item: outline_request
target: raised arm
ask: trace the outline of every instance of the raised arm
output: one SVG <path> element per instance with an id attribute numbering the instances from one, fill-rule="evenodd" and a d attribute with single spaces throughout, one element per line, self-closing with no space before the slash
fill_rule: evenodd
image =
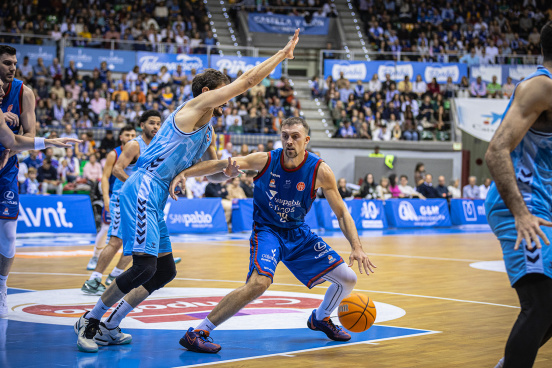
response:
<path id="1" fill-rule="evenodd" d="M 363 267 L 367 275 L 374 272 L 372 268 L 376 267 L 369 259 L 362 247 L 354 221 L 338 191 L 335 177 L 331 169 L 326 163 L 322 163 L 319 167 L 315 184 L 317 188 L 321 187 L 327 200 L 332 210 L 338 219 L 340 228 L 351 245 L 352 251 L 349 260 L 349 267 L 353 266 L 355 260 L 357 260 L 360 274 Z"/>
<path id="2" fill-rule="evenodd" d="M 524 136 L 542 114 L 550 108 L 550 96 L 552 96 L 552 80 L 543 76 L 533 78 L 519 85 L 516 89 L 516 93 L 510 108 L 491 141 L 485 156 L 486 161 L 499 193 L 505 204 L 513 214 L 518 234 L 514 249 L 517 250 L 522 239 L 526 239 L 527 247 L 532 250 L 532 240 L 536 243 L 537 248 L 541 247 L 539 235 L 548 246 L 549 241 L 540 228 L 541 225 L 552 226 L 550 222 L 532 215 L 529 211 L 519 190 L 510 154 L 520 143 Z"/>
<path id="3" fill-rule="evenodd" d="M 133 140 L 124 145 L 124 149 L 114 165 L 112 170 L 112 174 L 118 179 L 124 182 L 128 179 L 129 175 L 124 171 L 126 167 L 139 158 L 140 154 L 140 146 L 138 141 Z"/>
<path id="4" fill-rule="evenodd" d="M 116 159 L 116 153 L 113 149 L 107 156 L 102 175 L 101 183 L 102 193 L 104 204 L 104 209 L 109 212 L 109 203 L 110 199 L 109 190 L 109 179 L 112 174 L 112 172 Z"/>
<path id="5" fill-rule="evenodd" d="M 269 153 L 261 152 L 253 153 L 246 156 L 232 158 L 228 158 L 228 160 L 213 160 L 203 161 L 183 171 L 174 178 L 170 185 L 169 191 L 172 198 L 176 200 L 177 199 L 175 189 L 178 185 L 183 189 L 187 178 L 191 177 L 206 176 L 225 171 L 228 168 L 234 168 L 233 172 L 237 175 L 238 169 L 259 171 L 264 168 L 268 160 Z M 234 176 L 226 172 L 226 178 L 228 179 Z"/>

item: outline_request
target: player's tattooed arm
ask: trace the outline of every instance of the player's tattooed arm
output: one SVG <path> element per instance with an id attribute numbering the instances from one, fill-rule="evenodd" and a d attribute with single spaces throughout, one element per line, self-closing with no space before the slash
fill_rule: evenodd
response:
<path id="1" fill-rule="evenodd" d="M 320 164 L 316 178 L 315 189 L 322 188 L 326 199 L 332 210 L 338 219 L 340 228 L 350 244 L 352 249 L 349 261 L 349 267 L 353 266 L 355 259 L 358 263 L 359 271 L 362 275 L 364 269 L 367 275 L 374 272 L 373 268 L 377 268 L 370 260 L 364 251 L 362 247 L 354 221 L 338 191 L 336 179 L 331 169 L 325 162 Z"/>
<path id="2" fill-rule="evenodd" d="M 117 178 L 123 182 L 124 182 L 128 179 L 129 175 L 124 171 L 126 167 L 134 161 L 138 159 L 140 154 L 140 147 L 139 142 L 133 140 L 124 145 L 124 149 L 114 165 L 112 170 L 112 174 Z"/>
<path id="3" fill-rule="evenodd" d="M 532 215 L 528 209 L 517 185 L 517 180 L 510 154 L 519 144 L 528 131 L 542 114 L 550 108 L 550 97 L 552 93 L 552 80 L 545 77 L 537 77 L 520 84 L 516 89 L 515 97 L 509 110 L 490 143 L 485 158 L 488 167 L 495 182 L 497 189 L 505 203 L 514 216 L 518 235 L 514 249 L 518 249 L 521 242 L 524 238 L 530 250 L 534 241 L 538 248 L 542 247 L 539 237 L 548 245 L 549 241 L 539 226 L 552 226 L 550 222 Z"/>

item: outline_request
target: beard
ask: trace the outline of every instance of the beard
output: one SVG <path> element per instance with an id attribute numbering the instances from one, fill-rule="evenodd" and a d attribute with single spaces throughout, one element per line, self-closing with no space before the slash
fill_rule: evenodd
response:
<path id="1" fill-rule="evenodd" d="M 213 116 L 215 117 L 219 117 L 223 116 L 223 109 L 221 105 L 220 107 L 214 108 L 213 111 Z"/>
<path id="2" fill-rule="evenodd" d="M 152 132 L 144 131 L 145 136 L 150 140 L 152 140 L 157 132 L 153 132 L 152 130 Z"/>
<path id="3" fill-rule="evenodd" d="M 285 152 L 286 157 L 290 158 L 291 159 L 296 158 L 298 156 L 298 152 L 295 149 L 289 150 L 286 148 L 284 152 Z"/>

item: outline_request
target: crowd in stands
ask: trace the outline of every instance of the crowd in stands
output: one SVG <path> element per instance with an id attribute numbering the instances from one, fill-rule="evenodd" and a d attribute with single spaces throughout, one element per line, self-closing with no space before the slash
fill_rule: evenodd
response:
<path id="1" fill-rule="evenodd" d="M 534 64 L 540 54 L 540 30 L 544 23 L 552 18 L 552 4 L 547 0 L 522 0 L 518 1 L 478 0 L 469 2 L 432 0 L 355 0 L 360 16 L 364 23 L 365 30 L 374 58 L 390 58 L 381 54 L 381 52 L 397 55 L 401 53 L 401 60 L 420 61 L 453 62 L 460 61 L 469 65 L 486 64 L 517 64 L 521 63 Z M 522 58 L 515 55 L 535 55 L 531 58 Z"/>
<path id="2" fill-rule="evenodd" d="M 342 71 L 340 78 L 334 81 L 331 76 L 321 82 L 316 76 L 311 83 L 312 94 L 313 98 L 319 98 L 324 100 L 330 110 L 335 129 L 334 137 L 341 138 L 358 138 L 378 141 L 405 140 L 411 141 L 426 140 L 436 140 L 443 141 L 450 140 L 450 129 L 451 111 L 450 98 L 462 92 L 462 88 L 452 83 L 450 77 L 446 84 L 439 85 L 435 78 L 428 85 L 423 81 L 421 75 L 417 75 L 416 79 L 413 83 L 406 75 L 403 81 L 396 83 L 387 73 L 385 81 L 380 82 L 377 73 L 367 84 L 359 81 L 353 84 L 345 78 Z"/>

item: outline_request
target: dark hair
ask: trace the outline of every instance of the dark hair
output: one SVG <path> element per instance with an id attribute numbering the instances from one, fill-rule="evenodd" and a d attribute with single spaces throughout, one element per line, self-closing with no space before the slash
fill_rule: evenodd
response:
<path id="1" fill-rule="evenodd" d="M 129 131 L 134 131 L 136 130 L 134 126 L 130 124 L 125 125 L 121 130 L 120 129 L 119 136 L 123 134 L 124 132 Z"/>
<path id="2" fill-rule="evenodd" d="M 397 179 L 397 175 L 393 173 L 391 174 L 390 174 L 388 178 L 390 186 L 395 187 L 397 186 L 397 182 L 396 184 Z"/>
<path id="3" fill-rule="evenodd" d="M 400 179 L 405 178 L 407 180 L 408 180 L 408 176 L 406 175 L 402 175 L 401 174 Z"/>
<path id="4" fill-rule="evenodd" d="M 552 21 L 548 21 L 541 29 L 540 38 L 540 43 L 542 48 L 542 52 L 544 60 L 552 60 Z"/>
<path id="5" fill-rule="evenodd" d="M 417 163 L 415 168 L 415 172 L 419 171 L 419 169 L 423 166 L 425 166 L 424 163 L 420 162 L 418 163 Z"/>
<path id="6" fill-rule="evenodd" d="M 192 89 L 193 97 L 197 97 L 201 94 L 204 87 L 208 87 L 210 90 L 214 90 L 222 84 L 229 84 L 230 82 L 227 76 L 221 72 L 217 70 L 209 68 L 210 69 L 205 69 L 202 73 L 198 74 L 193 78 L 192 85 Z"/>
<path id="7" fill-rule="evenodd" d="M 161 113 L 159 111 L 150 109 L 151 110 L 148 110 L 141 115 L 139 119 L 139 124 L 145 123 L 150 117 L 159 117 L 161 120 L 162 116 Z"/>
<path id="8" fill-rule="evenodd" d="M 285 126 L 302 125 L 305 130 L 307 134 L 309 134 L 310 128 L 308 124 L 303 118 L 297 117 L 292 117 L 285 120 L 281 123 L 281 129 Z"/>
<path id="9" fill-rule="evenodd" d="M 13 56 L 16 55 L 16 49 L 10 46 L 6 45 L 0 45 L 0 56 L 4 54 L 8 54 Z"/>

